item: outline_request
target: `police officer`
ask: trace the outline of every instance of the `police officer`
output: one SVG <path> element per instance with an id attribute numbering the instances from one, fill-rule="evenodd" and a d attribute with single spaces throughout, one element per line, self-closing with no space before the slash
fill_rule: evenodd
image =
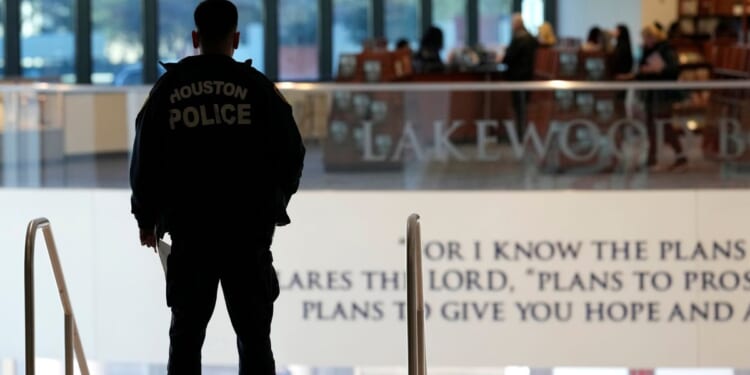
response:
<path id="1" fill-rule="evenodd" d="M 167 260 L 167 303 L 172 313 L 168 373 L 174 375 L 201 374 L 201 349 L 216 300 L 218 284 L 222 286 L 228 312 L 237 337 L 240 374 L 276 374 L 270 339 L 273 304 L 280 291 L 270 249 L 275 227 L 291 223 L 285 208 L 298 188 L 305 150 L 290 106 L 267 78 L 248 64 L 232 59 L 240 37 L 237 31 L 238 14 L 235 5 L 226 0 L 204 0 L 194 11 L 196 29 L 192 35 L 194 47 L 200 49 L 200 54 L 165 66 L 167 71 L 154 86 L 136 121 L 136 133 L 130 169 L 132 212 L 137 220 L 142 245 L 155 248 L 157 238 L 168 232 L 172 241 L 172 251 Z"/>

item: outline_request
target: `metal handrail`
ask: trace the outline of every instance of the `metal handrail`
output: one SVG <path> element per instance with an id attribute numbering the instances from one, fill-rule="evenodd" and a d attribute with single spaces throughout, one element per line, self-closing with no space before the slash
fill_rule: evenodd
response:
<path id="1" fill-rule="evenodd" d="M 322 83 L 280 82 L 275 85 L 283 92 L 354 92 L 358 91 L 371 92 L 445 92 L 490 91 L 500 92 L 519 91 L 545 91 L 564 90 L 597 91 L 654 90 L 745 90 L 750 89 L 750 80 L 671 81 L 584 81 L 546 80 L 544 81 L 529 81 L 521 82 L 517 81 L 461 82 L 393 82 L 371 83 Z"/>
<path id="2" fill-rule="evenodd" d="M 41 218 L 30 221 L 27 228 L 25 247 L 25 307 L 26 375 L 35 375 L 35 325 L 34 302 L 34 255 L 36 234 L 38 229 L 42 229 L 63 308 L 64 315 L 65 345 L 65 375 L 73 375 L 73 349 L 77 359 L 81 375 L 90 375 L 80 338 L 72 307 L 63 275 L 62 268 L 53 236 L 49 220 L 45 218 Z"/>
<path id="3" fill-rule="evenodd" d="M 750 90 L 750 80 L 744 79 L 733 80 L 723 79 L 701 81 L 578 81 L 560 80 L 544 80 L 520 82 L 516 81 L 465 82 L 388 82 L 368 83 L 316 82 L 279 82 L 275 85 L 284 92 L 317 92 L 328 93 L 341 91 L 346 92 L 364 91 L 371 92 L 441 92 L 486 91 L 508 92 L 513 91 L 542 91 L 559 90 L 604 91 L 645 90 Z M 36 91 L 43 93 L 87 94 L 130 93 L 147 94 L 152 87 L 145 85 L 123 87 L 117 86 L 87 85 L 55 83 L 24 83 L 22 84 L 0 84 L 0 93 Z"/>
<path id="4" fill-rule="evenodd" d="M 419 215 L 413 214 L 408 218 L 407 227 L 407 294 L 408 340 L 408 375 L 426 375 L 426 367 L 424 335 L 424 309 L 421 244 L 421 232 L 419 220 Z"/>

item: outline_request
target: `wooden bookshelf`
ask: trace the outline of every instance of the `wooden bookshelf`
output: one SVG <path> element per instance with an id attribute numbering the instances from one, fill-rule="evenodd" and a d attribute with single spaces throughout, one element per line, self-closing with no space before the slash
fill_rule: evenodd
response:
<path id="1" fill-rule="evenodd" d="M 722 22 L 728 24 L 739 36 L 738 40 L 748 44 L 748 33 L 750 25 L 748 19 L 750 16 L 750 0 L 679 0 L 678 7 L 679 21 L 683 34 L 690 37 L 703 38 L 709 38 L 714 37 L 714 29 Z"/>

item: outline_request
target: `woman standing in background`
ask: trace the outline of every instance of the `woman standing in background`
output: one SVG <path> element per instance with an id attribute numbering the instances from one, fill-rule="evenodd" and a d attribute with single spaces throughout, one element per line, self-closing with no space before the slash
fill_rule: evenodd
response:
<path id="1" fill-rule="evenodd" d="M 614 50 L 610 56 L 610 63 L 611 75 L 617 79 L 632 79 L 631 75 L 634 68 L 634 60 L 630 34 L 628 27 L 623 24 L 618 24 L 616 28 L 611 32 L 616 41 L 614 46 Z M 617 90 L 615 98 L 615 105 L 617 111 L 624 114 L 628 114 L 627 101 L 628 90 Z"/>
<path id="2" fill-rule="evenodd" d="M 613 34 L 616 39 L 616 42 L 612 56 L 611 69 L 614 76 L 629 74 L 633 71 L 634 64 L 634 60 L 631 42 L 630 32 L 627 26 L 623 24 L 618 24 Z"/>
<path id="3" fill-rule="evenodd" d="M 606 51 L 604 44 L 604 39 L 603 32 L 601 28 L 597 26 L 593 26 L 589 31 L 586 40 L 581 47 L 584 52 L 593 52 Z"/>
<path id="4" fill-rule="evenodd" d="M 557 39 L 554 30 L 552 26 L 549 22 L 545 22 L 539 26 L 537 38 L 539 47 L 554 47 L 557 43 Z"/>

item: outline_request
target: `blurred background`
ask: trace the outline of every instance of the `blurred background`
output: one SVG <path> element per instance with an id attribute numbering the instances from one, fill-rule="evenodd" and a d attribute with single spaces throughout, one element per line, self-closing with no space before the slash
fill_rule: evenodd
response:
<path id="1" fill-rule="evenodd" d="M 300 190 L 291 207 L 294 224 L 278 231 L 273 251 L 283 288 L 272 329 L 279 375 L 406 375 L 406 321 L 397 312 L 406 297 L 404 243 L 406 217 L 415 211 L 423 216 L 428 302 L 438 307 L 426 324 L 429 373 L 450 375 L 747 375 L 748 291 L 746 208 L 750 203 L 750 0 L 234 0 L 239 10 L 241 41 L 234 58 L 248 60 L 274 82 L 290 103 L 308 151 Z M 0 375 L 24 374 L 24 242 L 28 221 L 46 216 L 52 223 L 92 375 L 148 375 L 165 373 L 169 311 L 163 301 L 163 273 L 155 256 L 137 245 L 137 228 L 129 210 L 129 166 L 136 116 L 164 64 L 196 54 L 190 39 L 197 0 L 0 0 L 0 306 Z M 63 313 L 41 236 L 34 264 L 36 271 L 37 374 L 63 374 Z M 204 350 L 204 374 L 236 374 L 235 341 L 230 323 L 219 302 Z M 515 303 L 533 303 L 543 312 L 572 305 L 572 317 L 528 322 Z M 522 256 L 526 248 L 559 248 L 563 242 L 582 249 L 580 258 Z M 626 275 L 645 270 L 656 274 L 654 288 L 640 286 Z M 597 322 L 583 309 L 596 301 L 610 305 Z M 512 58 L 522 38 L 533 47 L 520 64 Z M 593 242 L 611 241 L 613 257 L 602 260 Z M 662 318 L 644 319 L 640 306 L 660 305 Z M 514 243 L 517 257 L 512 263 L 498 254 L 506 243 Z M 630 251 L 640 242 L 648 248 L 649 259 L 635 259 Z M 347 288 L 335 283 L 343 277 L 354 280 Z M 664 274 L 675 282 L 668 287 L 659 283 Z M 676 249 L 673 257 L 657 256 L 668 248 Z M 611 275 L 629 280 L 618 287 Z M 498 275 L 507 276 L 508 284 L 496 284 Z M 556 283 L 541 283 L 540 274 Z"/>

